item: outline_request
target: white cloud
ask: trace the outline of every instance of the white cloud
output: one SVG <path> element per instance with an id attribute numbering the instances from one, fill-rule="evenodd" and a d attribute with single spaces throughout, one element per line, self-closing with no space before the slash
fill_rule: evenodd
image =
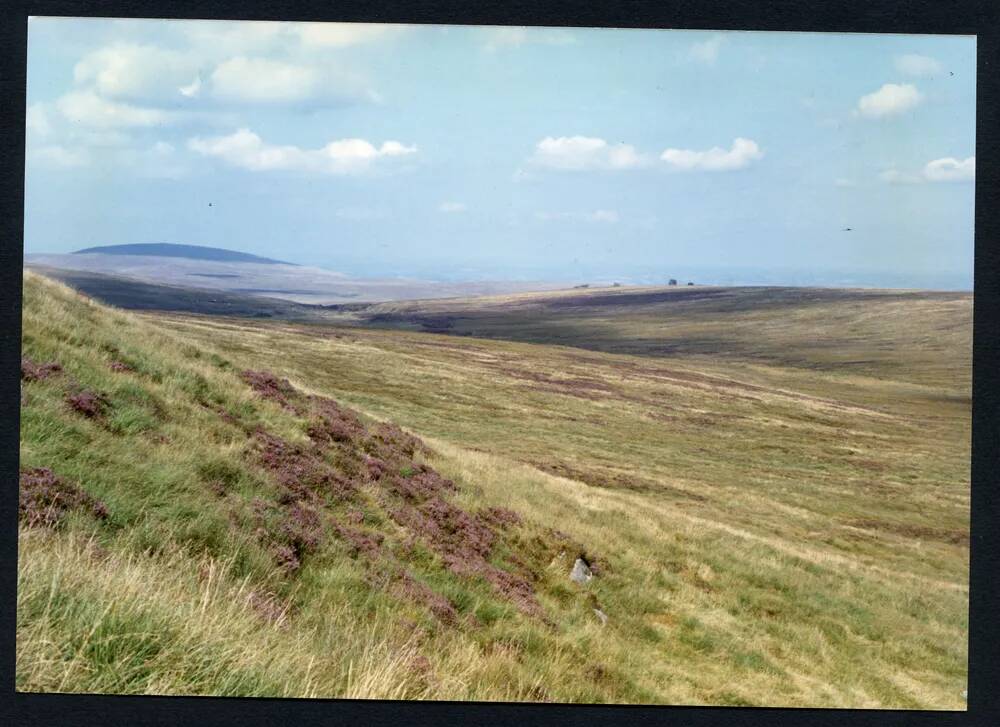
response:
<path id="1" fill-rule="evenodd" d="M 213 94 L 222 99 L 240 102 L 257 102 L 276 103 L 299 102 L 313 96 L 320 89 L 321 75 L 315 68 L 266 59 L 237 56 L 217 65 L 210 77 Z"/>
<path id="2" fill-rule="evenodd" d="M 957 181 L 971 181 L 975 179 L 975 157 L 971 156 L 963 160 L 960 160 L 950 157 L 933 160 L 924 166 L 923 175 L 928 181 L 942 182 Z"/>
<path id="3" fill-rule="evenodd" d="M 838 178 L 834 180 L 834 186 L 843 188 L 847 188 L 856 186 L 855 181 L 845 178 Z"/>
<path id="4" fill-rule="evenodd" d="M 186 165 L 180 160 L 175 148 L 172 144 L 162 141 L 158 141 L 142 153 L 141 160 L 145 163 L 147 175 L 159 177 L 176 178 L 184 175 L 187 170 Z"/>
<path id="5" fill-rule="evenodd" d="M 146 108 L 104 99 L 92 91 L 74 91 L 63 96 L 55 102 L 58 110 L 68 121 L 86 126 L 101 128 L 132 127 L 148 127 L 172 123 L 181 119 L 181 114 L 150 108 Z"/>
<path id="6" fill-rule="evenodd" d="M 890 169 L 882 172 L 878 177 L 883 181 L 890 184 L 913 184 L 943 182 L 954 182 L 975 181 L 975 157 L 971 156 L 963 160 L 950 157 L 933 160 L 927 163 L 919 174 L 906 173 L 895 169 Z"/>
<path id="7" fill-rule="evenodd" d="M 879 90 L 861 97 L 857 105 L 857 112 L 868 118 L 883 118 L 903 113 L 917 106 L 923 99 L 922 95 L 913 84 L 894 84 L 886 83 Z"/>
<path id="8" fill-rule="evenodd" d="M 921 77 L 928 77 L 938 75 L 943 71 L 943 67 L 939 61 L 932 57 L 915 54 L 908 54 L 899 56 L 894 59 L 895 68 L 901 73 L 912 76 Z"/>
<path id="9" fill-rule="evenodd" d="M 270 49 L 288 35 L 288 24 L 275 21 L 256 21 L 242 22 L 211 20 L 195 20 L 191 21 L 181 21 L 178 25 L 189 41 L 195 45 L 200 53 L 229 55 Z"/>
<path id="10" fill-rule="evenodd" d="M 241 103 L 297 104 L 309 101 L 325 101 L 365 98 L 371 101 L 378 101 L 378 95 L 365 89 L 360 79 L 338 71 L 329 65 L 309 65 L 289 63 L 272 59 L 238 56 L 229 59 L 218 65 L 210 75 L 211 94 L 218 100 Z"/>
<path id="11" fill-rule="evenodd" d="M 29 148 L 28 161 L 50 167 L 69 168 L 98 164 L 103 168 L 122 168 L 132 175 L 144 177 L 177 179 L 188 173 L 188 164 L 172 145 L 162 140 L 143 146 L 135 145 L 132 139 L 113 137 L 93 137 L 91 133 L 77 134 L 70 134 L 72 144 L 51 144 Z"/>
<path id="12" fill-rule="evenodd" d="M 396 141 L 387 141 L 378 147 L 363 139 L 346 139 L 334 141 L 319 149 L 304 149 L 291 145 L 278 146 L 266 144 L 259 136 L 248 129 L 242 128 L 230 135 L 206 139 L 196 138 L 189 140 L 188 147 L 199 154 L 220 158 L 231 165 L 254 171 L 289 170 L 335 174 L 348 174 L 365 172 L 384 159 L 406 156 L 417 152 L 416 146 L 406 146 Z"/>
<path id="13" fill-rule="evenodd" d="M 547 137 L 538 142 L 529 163 L 534 166 L 567 171 L 611 170 L 623 170 L 650 167 L 655 160 L 649 155 L 637 151 L 634 146 L 625 143 L 611 144 L 600 138 L 580 136 L 567 137 Z M 735 138 L 731 149 L 727 150 L 717 147 L 704 151 L 667 148 L 659 158 L 675 170 L 703 170 L 716 171 L 740 169 L 763 157 L 763 153 L 754 141 L 743 138 Z M 524 179 L 527 175 L 522 169 L 515 173 L 515 182 Z"/>
<path id="14" fill-rule="evenodd" d="M 390 38 L 406 30 L 405 25 L 337 22 L 217 21 L 198 20 L 194 21 L 183 21 L 183 31 L 189 40 L 206 52 L 220 51 L 226 54 L 240 54 L 268 51 L 282 47 L 288 50 L 300 45 L 304 49 L 343 48 Z"/>
<path id="15" fill-rule="evenodd" d="M 102 149 L 127 147 L 131 142 L 128 126 L 122 124 L 101 126 L 89 125 L 65 116 L 58 101 L 54 103 L 37 102 L 28 107 L 26 117 L 26 141 L 29 147 L 37 147 L 42 144 L 55 145 L 76 149 L 97 148 Z M 80 119 L 90 119 L 84 114 Z M 72 111 L 72 103 L 68 107 Z"/>
<path id="16" fill-rule="evenodd" d="M 189 171 L 188 164 L 177 152 L 172 144 L 162 141 L 158 141 L 147 147 L 139 148 L 127 148 L 117 153 L 114 160 L 121 165 L 127 165 L 130 170 L 138 175 L 146 177 L 168 179 L 178 179 L 186 175 Z"/>
<path id="17" fill-rule="evenodd" d="M 268 57 L 249 56 L 243 53 L 220 53 L 220 49 L 209 46 L 170 50 L 151 45 L 115 43 L 86 54 L 74 67 L 74 78 L 78 86 L 109 100 L 138 102 L 153 105 L 185 103 L 190 107 L 195 101 L 224 103 L 299 103 L 310 101 L 378 100 L 377 94 L 368 88 L 362 79 L 343 70 L 342 64 L 316 58 L 314 54 L 304 53 L 305 58 L 291 62 Z M 359 26 L 355 29 L 344 28 L 350 24 L 306 24 L 291 24 L 313 46 L 351 43 L 357 40 L 354 36 L 379 35 L 379 26 Z M 249 38 L 273 38 L 275 33 L 289 34 L 292 30 L 282 27 L 255 27 Z M 230 29 L 219 29 L 222 39 L 244 32 Z"/>
<path id="18" fill-rule="evenodd" d="M 75 65 L 73 75 L 77 84 L 89 86 L 104 98 L 137 100 L 142 99 L 176 97 L 180 87 L 198 74 L 198 59 L 192 54 L 163 49 L 155 46 L 125 43 L 116 43 L 98 49 L 87 54 Z"/>
<path id="19" fill-rule="evenodd" d="M 331 47 L 335 48 L 351 46 L 388 38 L 404 30 L 405 26 L 386 24 L 356 23 L 336 23 L 309 22 L 291 24 L 291 30 L 297 34 L 304 45 L 315 47 Z"/>
<path id="20" fill-rule="evenodd" d="M 647 164 L 648 160 L 637 152 L 633 146 L 622 143 L 613 145 L 600 138 L 575 136 L 571 137 L 547 137 L 538 142 L 534 153 L 530 160 L 533 164 L 554 169 L 577 171 L 599 169 L 614 170 L 634 168 Z"/>
<path id="21" fill-rule="evenodd" d="M 439 211 L 445 213 L 457 213 L 466 211 L 467 206 L 463 203 L 452 201 L 445 201 L 438 207 Z"/>
<path id="22" fill-rule="evenodd" d="M 200 75 L 195 77 L 191 83 L 183 86 L 178 87 L 178 90 L 183 96 L 191 98 L 198 96 L 202 87 L 202 81 Z"/>
<path id="23" fill-rule="evenodd" d="M 668 148 L 662 153 L 660 158 L 677 170 L 688 171 L 700 170 L 709 171 L 724 171 L 740 169 L 763 157 L 763 153 L 754 141 L 740 137 L 734 140 L 732 146 L 728 151 L 720 147 L 714 147 L 705 151 Z"/>
<path id="24" fill-rule="evenodd" d="M 36 103 L 29 106 L 26 111 L 26 131 L 31 135 L 38 137 L 44 137 L 51 133 L 52 127 L 46 107 L 40 103 Z"/>
<path id="25" fill-rule="evenodd" d="M 66 168 L 83 166 L 89 163 L 89 155 L 85 149 L 73 149 L 60 145 L 47 145 L 28 151 L 29 160 L 37 161 L 48 166 Z"/>
<path id="26" fill-rule="evenodd" d="M 526 44 L 535 44 L 559 46 L 572 44 L 576 42 L 575 36 L 563 29 L 546 29 L 510 26 L 490 28 L 486 30 L 486 40 L 483 47 L 490 52 L 495 52 L 504 48 L 516 48 Z"/>
<path id="27" fill-rule="evenodd" d="M 717 34 L 704 41 L 694 43 L 689 50 L 689 59 L 708 65 L 712 65 L 717 61 L 720 48 L 725 41 L 725 37 L 721 34 Z"/>

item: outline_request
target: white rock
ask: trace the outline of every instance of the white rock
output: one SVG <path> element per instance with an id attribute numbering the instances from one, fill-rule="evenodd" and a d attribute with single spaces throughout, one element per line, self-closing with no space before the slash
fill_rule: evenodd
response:
<path id="1" fill-rule="evenodd" d="M 602 626 L 605 626 L 608 620 L 608 616 L 600 609 L 594 608 L 593 610 L 595 614 L 601 623 Z"/>
<path id="2" fill-rule="evenodd" d="M 584 560 L 578 557 L 569 576 L 569 578 L 573 581 L 580 584 L 586 584 L 593 578 L 593 574 L 590 568 Z"/>

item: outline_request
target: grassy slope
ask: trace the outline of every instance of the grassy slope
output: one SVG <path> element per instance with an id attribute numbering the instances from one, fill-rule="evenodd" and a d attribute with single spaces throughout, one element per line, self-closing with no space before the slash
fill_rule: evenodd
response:
<path id="1" fill-rule="evenodd" d="M 171 414 L 149 425 L 172 439 L 166 447 L 139 430 L 113 436 L 69 419 L 48 382 L 30 385 L 21 440 L 24 464 L 51 466 L 79 479 L 114 512 L 112 529 L 77 517 L 60 533 L 28 529 L 22 535 L 18 665 L 19 687 L 184 692 L 625 701 L 688 703 L 961 708 L 966 673 L 968 385 L 960 348 L 943 357 L 916 343 L 927 333 L 894 327 L 896 361 L 861 372 L 831 365 L 822 373 L 760 359 L 722 363 L 696 355 L 661 358 L 398 332 L 302 327 L 195 318 L 137 317 L 84 305 L 63 290 L 31 276 L 26 280 L 25 349 L 38 360 L 59 356 L 74 376 L 125 401 L 131 396 L 107 370 L 103 340 L 166 373 L 158 384 L 144 379 L 143 390 L 168 402 Z M 604 628 L 595 620 L 589 597 L 566 581 L 567 562 L 547 563 L 538 593 L 553 628 L 517 613 L 480 586 L 427 568 L 422 576 L 481 617 L 479 627 L 444 627 L 417 608 L 367 587 L 362 566 L 332 545 L 291 580 L 277 576 L 253 543 L 237 541 L 197 475 L 207 458 L 244 468 L 243 445 L 192 402 L 184 382 L 195 373 L 231 405 L 290 435 L 302 424 L 255 400 L 229 369 L 213 363 L 213 354 L 236 368 L 271 368 L 301 386 L 409 427 L 434 445 L 433 465 L 463 486 L 456 500 L 467 508 L 498 504 L 528 515 L 527 536 L 556 524 L 610 565 L 588 588 L 610 619 Z M 244 604 L 248 589 L 273 591 L 296 605 L 283 630 L 263 628 Z M 756 311 L 757 347 L 803 338 L 785 311 Z M 81 640 L 89 632 L 118 645 L 109 657 L 95 657 Z M 246 498 L 266 492 L 267 484 L 246 473 L 239 478 Z M 70 322 L 86 310 L 90 328 L 72 337 Z M 430 659 L 430 672 L 411 668 L 417 652 Z M 915 370 L 920 376 L 897 381 L 886 371 Z M 139 637 L 148 632 L 167 634 L 152 646 Z M 410 619 L 421 619 L 420 641 L 413 640 Z M 810 310 L 804 326 L 823 320 L 819 310 Z"/>

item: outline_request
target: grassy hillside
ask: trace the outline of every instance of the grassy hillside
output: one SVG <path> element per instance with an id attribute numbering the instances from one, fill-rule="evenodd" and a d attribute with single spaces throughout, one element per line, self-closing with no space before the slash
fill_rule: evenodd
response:
<path id="1" fill-rule="evenodd" d="M 967 630 L 969 391 L 961 350 L 935 356 L 919 340 L 965 334 L 962 306 L 939 313 L 958 333 L 934 331 L 937 321 L 918 316 L 884 335 L 917 343 L 883 350 L 877 366 L 804 366 L 761 356 L 651 355 L 405 332 L 127 313 L 92 304 L 59 285 L 30 274 L 25 277 L 24 352 L 29 359 L 22 406 L 22 483 L 28 483 L 21 533 L 17 661 L 18 689 L 34 690 L 873 707 L 964 708 Z M 756 307 L 759 342 L 778 341 L 799 309 Z M 876 299 L 861 307 L 871 321 L 852 335 L 876 348 L 878 335 Z M 597 575 L 584 586 L 567 579 L 576 556 L 590 560 Z M 845 333 L 838 318 L 827 333 Z"/>

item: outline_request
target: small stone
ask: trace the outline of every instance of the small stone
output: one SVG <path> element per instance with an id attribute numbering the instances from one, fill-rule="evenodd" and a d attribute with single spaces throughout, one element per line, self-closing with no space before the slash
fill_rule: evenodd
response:
<path id="1" fill-rule="evenodd" d="M 593 578 L 593 574 L 588 564 L 581 558 L 577 558 L 569 577 L 573 581 L 579 584 L 586 584 Z"/>
<path id="2" fill-rule="evenodd" d="M 605 626 L 608 620 L 608 616 L 600 609 L 594 608 L 593 610 L 595 614 L 600 622 L 602 626 Z"/>

